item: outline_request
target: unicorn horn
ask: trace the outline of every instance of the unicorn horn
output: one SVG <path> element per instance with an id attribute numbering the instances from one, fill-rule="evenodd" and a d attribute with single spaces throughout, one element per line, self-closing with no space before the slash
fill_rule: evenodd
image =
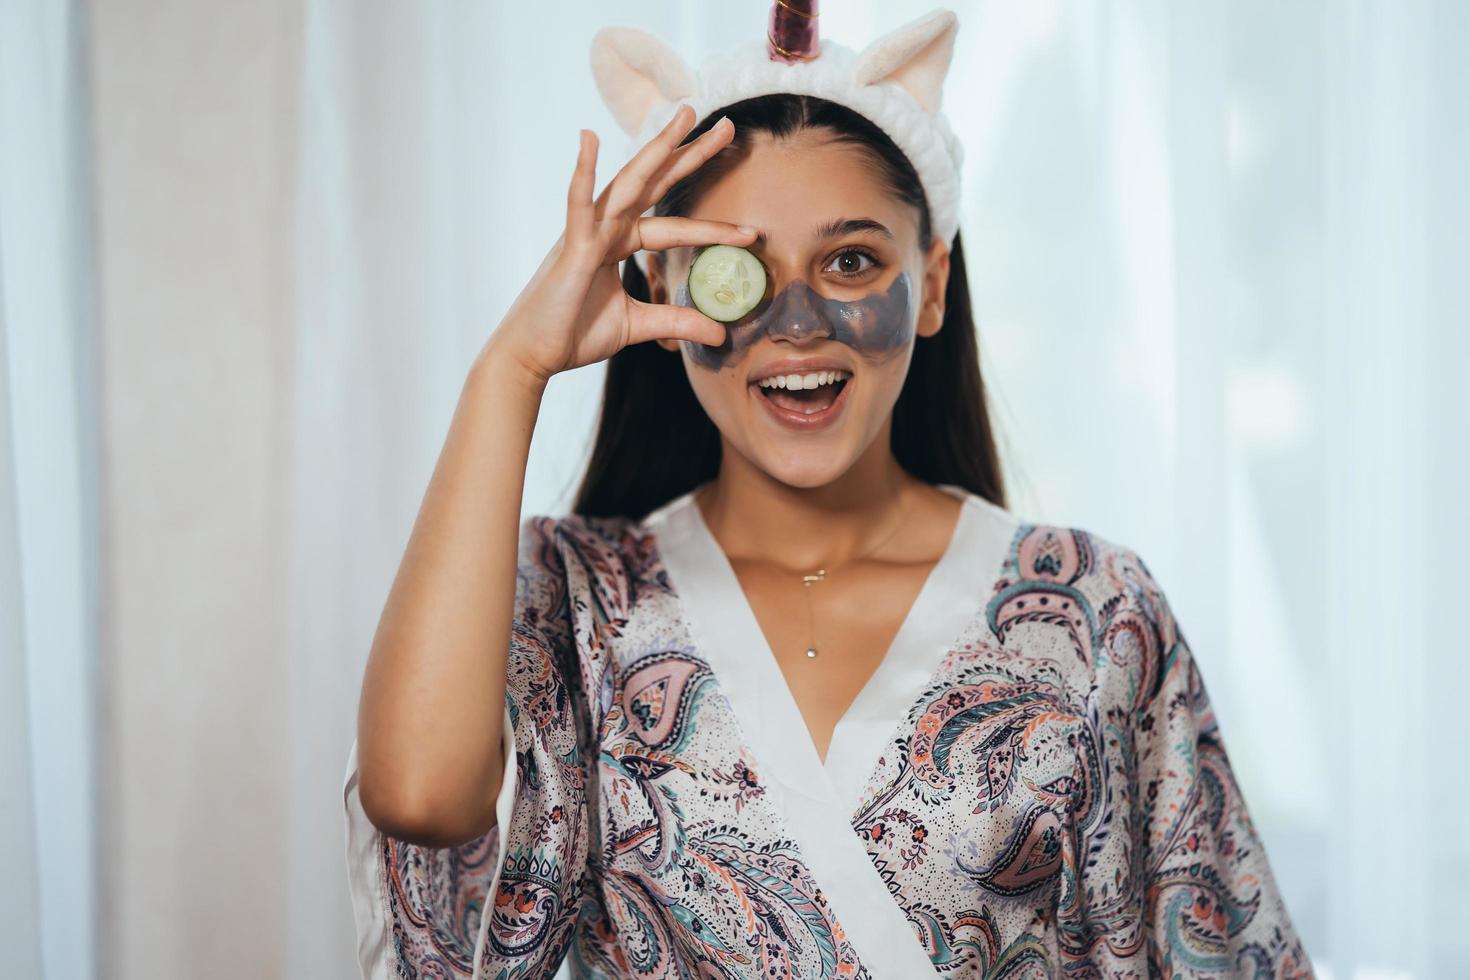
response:
<path id="1" fill-rule="evenodd" d="M 817 0 L 775 0 L 772 6 L 767 35 L 767 52 L 770 59 L 790 63 L 812 60 L 819 55 L 818 18 Z"/>

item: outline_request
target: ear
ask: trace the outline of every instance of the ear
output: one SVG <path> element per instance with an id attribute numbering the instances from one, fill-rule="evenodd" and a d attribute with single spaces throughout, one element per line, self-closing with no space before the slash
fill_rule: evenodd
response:
<path id="1" fill-rule="evenodd" d="M 666 288 L 667 284 L 665 275 L 667 258 L 662 252 L 649 252 L 647 256 L 647 269 L 645 276 L 649 293 L 649 301 L 653 303 L 667 303 L 671 301 Z"/>
<path id="2" fill-rule="evenodd" d="M 601 97 L 622 129 L 630 136 L 639 136 L 649 121 L 652 114 L 658 107 L 693 97 L 696 90 L 694 78 L 688 67 L 673 50 L 653 35 L 635 28 L 613 26 L 600 29 L 592 40 L 590 58 L 593 75 Z"/>
<path id="3" fill-rule="evenodd" d="M 945 301 L 950 270 L 950 249 L 946 244 L 936 238 L 928 251 L 923 279 L 922 301 L 916 324 L 916 332 L 919 336 L 928 337 L 938 333 L 943 324 L 945 312 Z"/>
<path id="4" fill-rule="evenodd" d="M 951 10 L 936 10 L 903 26 L 868 45 L 859 56 L 854 71 L 854 80 L 860 85 L 894 82 L 909 92 L 926 112 L 934 113 L 940 108 L 944 81 L 951 62 L 958 25 L 957 15 Z"/>

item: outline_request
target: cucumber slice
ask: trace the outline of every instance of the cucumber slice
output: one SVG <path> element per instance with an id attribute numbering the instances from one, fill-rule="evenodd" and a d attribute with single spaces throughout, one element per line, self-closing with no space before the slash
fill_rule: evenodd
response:
<path id="1" fill-rule="evenodd" d="M 688 278 L 689 294 L 696 308 L 709 317 L 720 322 L 734 322 L 749 313 L 760 301 L 766 291 L 766 272 L 761 262 L 748 249 L 717 243 L 702 250 L 691 265 Z"/>

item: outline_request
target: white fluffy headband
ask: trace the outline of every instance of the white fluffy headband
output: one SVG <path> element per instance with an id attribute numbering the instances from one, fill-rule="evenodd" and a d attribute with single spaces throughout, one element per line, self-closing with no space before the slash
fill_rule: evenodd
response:
<path id="1" fill-rule="evenodd" d="M 756 96 L 783 93 L 815 95 L 858 112 L 883 130 L 914 165 L 924 190 L 934 234 L 949 245 L 957 232 L 963 150 L 941 110 L 943 85 L 952 58 L 958 19 L 953 11 L 940 9 L 914 20 L 869 44 L 861 53 L 816 36 L 816 2 L 776 0 L 766 40 L 746 42 L 708 58 L 696 72 L 662 41 L 641 29 L 606 26 L 595 35 L 591 47 L 591 66 L 601 97 L 629 139 L 623 160 L 629 159 L 667 124 L 682 101 L 690 103 L 699 121 L 715 109 Z M 634 253 L 640 268 L 647 274 L 646 251 Z"/>

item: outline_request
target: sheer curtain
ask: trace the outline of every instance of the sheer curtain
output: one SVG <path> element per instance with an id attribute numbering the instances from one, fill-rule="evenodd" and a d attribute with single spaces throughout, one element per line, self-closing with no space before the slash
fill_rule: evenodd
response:
<path id="1" fill-rule="evenodd" d="M 96 728 L 96 465 L 87 124 L 80 21 L 68 3 L 0 3 L 0 838 L 6 842 L 5 887 L 0 893 L 0 974 L 9 977 L 91 977 L 97 969 Z"/>
<path id="2" fill-rule="evenodd" d="M 1469 846 L 1457 823 L 1470 801 L 1458 702 L 1470 681 L 1456 626 L 1455 562 L 1470 551 L 1463 368 L 1469 362 L 1467 123 L 1469 12 L 1453 0 L 1066 3 L 957 2 L 963 24 L 945 105 L 967 148 L 964 229 L 982 353 L 1019 513 L 1082 527 L 1137 548 L 1170 594 L 1201 664 L 1234 763 L 1292 912 L 1323 977 L 1431 977 L 1469 969 Z M 580 125 L 602 135 L 604 182 L 622 138 L 596 97 L 585 56 L 592 33 L 609 22 L 650 28 L 688 56 L 764 30 L 763 4 L 716 10 L 671 0 L 616 8 L 581 2 L 557 7 L 554 35 L 531 6 L 409 8 L 322 1 L 308 4 L 303 67 L 293 499 L 290 958 L 292 976 L 348 976 L 352 945 L 337 805 L 363 657 L 470 360 L 556 234 Z M 537 431 L 524 510 L 563 511 L 585 455 L 602 374 L 597 365 L 555 379 Z M 824 35 L 856 47 L 928 8 L 855 1 L 823 11 Z"/>

